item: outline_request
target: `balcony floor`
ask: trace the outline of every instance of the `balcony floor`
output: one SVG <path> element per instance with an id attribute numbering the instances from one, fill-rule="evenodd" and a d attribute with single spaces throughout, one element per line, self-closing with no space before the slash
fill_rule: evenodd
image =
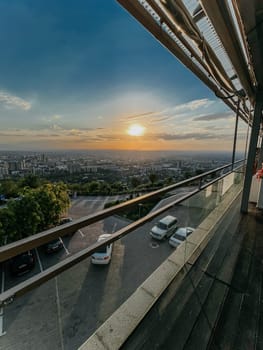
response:
<path id="1" fill-rule="evenodd" d="M 164 349 L 195 349 L 198 343 L 198 350 L 205 349 L 215 350 L 217 349 L 242 350 L 263 349 L 263 307 L 262 284 L 263 240 L 263 213 L 251 205 L 248 214 L 243 216 L 237 215 L 233 217 L 232 222 L 226 231 L 226 236 L 222 238 L 214 256 L 197 285 L 192 275 L 192 283 L 195 287 L 195 292 L 187 302 L 179 318 L 182 327 L 175 325 L 164 342 L 159 348 Z M 199 310 L 190 330 L 186 324 L 195 312 L 195 308 Z M 188 331 L 188 336 L 184 338 L 183 331 L 184 326 Z M 179 337 L 185 340 L 178 343 L 178 331 L 183 332 Z M 231 229 L 237 219 L 235 231 Z"/>
<path id="2" fill-rule="evenodd" d="M 263 306 L 262 283 L 263 259 L 263 212 L 257 209 L 253 206 L 250 206 L 249 213 L 241 219 L 239 230 L 244 237 L 235 267 L 233 276 L 226 300 L 223 307 L 210 343 L 209 349 L 238 349 L 242 350 L 259 349 L 263 349 Z"/>
<path id="3" fill-rule="evenodd" d="M 254 205 L 250 205 L 248 214 L 243 216 L 240 212 L 240 197 L 237 198 L 228 212 L 221 225 L 217 230 L 194 265 L 185 266 L 188 272 L 178 288 L 172 283 L 132 336 L 124 344 L 123 349 L 154 349 L 173 350 L 182 349 L 239 350 L 263 349 L 263 308 L 262 285 L 263 241 L 263 212 L 256 209 Z"/>

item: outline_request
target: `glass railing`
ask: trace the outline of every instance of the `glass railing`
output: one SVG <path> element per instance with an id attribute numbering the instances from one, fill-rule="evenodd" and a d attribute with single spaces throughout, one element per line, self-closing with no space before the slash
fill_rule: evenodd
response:
<path id="1" fill-rule="evenodd" d="M 175 249 L 166 238 L 160 241 L 152 238 L 149 233 L 157 221 L 168 215 L 174 216 L 178 219 L 177 226 L 196 228 L 223 199 L 230 192 L 236 193 L 242 186 L 243 170 L 238 161 L 232 173 L 229 165 L 143 196 L 127 201 L 116 206 L 85 217 L 76 218 L 73 222 L 27 239 L 1 248 L 0 256 L 3 261 L 3 253 L 10 258 L 4 260 L 1 265 L 1 297 L 2 305 L 0 316 L 0 339 L 0 347 L 6 348 L 27 349 L 40 342 L 48 344 L 55 349 L 77 349 L 153 272 Z M 11 274 L 11 257 L 15 255 L 15 247 L 21 250 L 33 250 L 34 266 L 28 273 L 16 276 Z M 93 264 L 90 256 L 106 242 L 113 247 L 108 264 Z M 62 247 L 58 252 L 46 254 L 44 247 L 38 243 L 61 236 Z M 86 208 L 88 199 L 82 198 L 72 204 L 71 210 L 84 214 L 80 207 Z M 96 241 L 101 234 L 110 234 L 103 243 Z M 130 213 L 137 213 L 139 218 L 133 222 L 130 218 Z M 20 345 L 22 333 L 25 343 Z"/>

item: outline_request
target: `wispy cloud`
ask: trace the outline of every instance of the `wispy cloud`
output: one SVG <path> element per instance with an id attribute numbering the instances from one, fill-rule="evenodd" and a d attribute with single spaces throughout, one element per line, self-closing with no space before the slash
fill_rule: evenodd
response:
<path id="1" fill-rule="evenodd" d="M 193 117 L 193 113 L 199 110 L 201 112 L 205 108 L 209 108 L 215 101 L 206 98 L 200 99 L 190 101 L 186 103 L 175 105 L 177 106 L 171 106 L 159 111 L 151 111 L 139 113 L 122 117 L 121 120 L 123 122 L 129 123 L 132 121 L 136 121 L 140 120 L 142 122 L 158 123 L 164 121 L 172 119 L 177 119 L 184 118 Z M 147 117 L 151 117 L 150 119 Z"/>
<path id="2" fill-rule="evenodd" d="M 148 111 L 150 112 L 145 112 L 137 114 L 127 116 L 123 116 L 120 121 L 129 122 L 132 120 L 137 120 L 147 116 L 147 117 L 151 115 L 158 114 L 160 113 L 158 112 Z"/>
<path id="3" fill-rule="evenodd" d="M 192 100 L 186 103 L 179 104 L 175 106 L 173 106 L 163 111 L 163 112 L 168 111 L 184 113 L 188 113 L 190 111 L 194 111 L 203 108 L 207 108 L 211 106 L 211 105 L 215 103 L 215 101 L 207 98 L 203 98 L 205 99 L 200 99 Z"/>
<path id="4" fill-rule="evenodd" d="M 188 139 L 196 140 L 213 139 L 221 137 L 219 136 L 214 134 L 204 133 L 200 133 L 194 132 L 196 133 L 175 134 L 171 134 L 165 133 L 161 134 L 157 134 L 154 136 L 158 139 L 170 141 L 173 140 L 190 140 Z"/>
<path id="5" fill-rule="evenodd" d="M 234 117 L 234 116 L 233 112 L 228 112 L 224 113 L 221 113 L 211 114 L 199 116 L 193 119 L 195 121 L 214 121 L 216 119 L 229 119 Z"/>
<path id="6" fill-rule="evenodd" d="M 2 103 L 7 109 L 16 108 L 24 110 L 30 110 L 31 108 L 31 103 L 17 96 L 11 94 L 5 91 L 1 90 L 0 91 L 0 103 Z"/>

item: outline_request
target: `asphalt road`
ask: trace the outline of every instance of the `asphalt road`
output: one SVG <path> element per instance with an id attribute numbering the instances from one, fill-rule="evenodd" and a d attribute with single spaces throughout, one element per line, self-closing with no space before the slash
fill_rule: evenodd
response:
<path id="1" fill-rule="evenodd" d="M 150 229 L 159 218 L 155 218 L 153 222 L 148 223 L 114 243 L 113 253 L 111 263 L 107 266 L 95 266 L 91 264 L 89 258 L 70 269 L 36 289 L 17 299 L 0 312 L 0 350 L 28 350 L 32 349 L 47 350 L 52 349 L 73 350 L 78 348 L 134 291 L 173 251 L 167 241 L 159 242 L 153 241 L 149 234 Z M 112 233 L 125 226 L 129 223 L 119 217 L 115 216 L 82 229 L 71 237 L 62 238 L 65 248 L 59 252 L 50 256 L 46 256 L 41 249 L 37 249 L 38 261 L 34 273 L 55 263 L 59 260 L 93 243 L 102 232 Z M 176 206 L 168 213 L 178 217 L 178 225 L 196 227 L 207 214 L 207 210 L 198 208 L 190 208 L 182 206 Z M 106 198 L 88 198 L 80 197 L 73 201 L 69 214 L 73 219 L 86 215 L 103 208 Z M 15 280 L 9 276 L 6 266 L 1 270 L 2 276 L 1 286 L 2 291 L 10 287 Z M 20 276 L 21 280 L 26 277 Z"/>

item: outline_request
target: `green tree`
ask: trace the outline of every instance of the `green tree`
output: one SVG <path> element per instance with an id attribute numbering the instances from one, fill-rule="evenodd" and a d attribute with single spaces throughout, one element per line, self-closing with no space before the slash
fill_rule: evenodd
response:
<path id="1" fill-rule="evenodd" d="M 150 173 L 149 175 L 149 179 L 152 185 L 157 181 L 157 174 L 155 173 Z"/>
<path id="2" fill-rule="evenodd" d="M 5 195 L 6 199 L 7 198 L 17 197 L 18 195 L 18 187 L 16 183 L 12 180 L 2 180 L 0 186 L 0 193 Z"/>
<path id="3" fill-rule="evenodd" d="M 88 184 L 88 189 L 89 193 L 94 194 L 92 193 L 97 193 L 99 190 L 100 186 L 99 182 L 95 181 L 93 181 Z"/>
<path id="4" fill-rule="evenodd" d="M 68 208 L 70 203 L 69 199 L 67 186 L 60 183 L 58 184 L 45 184 L 36 189 L 25 188 L 18 200 L 10 200 L 7 205 L 7 207 L 0 210 L 0 242 L 3 242 L 5 237 L 11 242 L 34 234 L 57 224 L 61 216 Z"/>
<path id="5" fill-rule="evenodd" d="M 41 220 L 39 224 L 39 230 L 41 231 L 53 226 L 57 224 L 60 218 L 61 214 L 63 214 L 69 207 L 70 202 L 68 194 L 68 190 L 66 185 L 61 183 L 56 184 L 45 184 L 40 187 L 34 191 L 34 200 L 39 204 L 42 215 Z"/>
<path id="6" fill-rule="evenodd" d="M 14 241 L 16 238 L 16 220 L 15 215 L 12 210 L 11 211 L 8 207 L 0 209 L 0 239 L 1 245 L 5 243 L 5 241 L 10 242 Z"/>
<path id="7" fill-rule="evenodd" d="M 113 191 L 113 192 L 118 193 L 120 193 L 126 190 L 127 189 L 125 185 L 120 181 L 115 181 L 117 182 L 112 183 L 111 187 Z"/>
<path id="8" fill-rule="evenodd" d="M 39 177 L 35 175 L 31 174 L 20 180 L 19 187 L 22 188 L 26 187 L 33 188 L 37 188 L 41 185 L 41 181 Z"/>
<path id="9" fill-rule="evenodd" d="M 171 185 L 174 181 L 172 177 L 167 177 L 165 180 L 165 185 Z"/>
<path id="10" fill-rule="evenodd" d="M 131 184 L 133 188 L 135 188 L 140 185 L 140 179 L 139 178 L 134 176 L 134 177 L 131 178 Z"/>
<path id="11" fill-rule="evenodd" d="M 8 237 L 14 238 L 15 240 L 24 238 L 38 232 L 38 228 L 40 223 L 43 216 L 39 204 L 35 200 L 34 192 L 32 190 L 28 190 L 21 196 L 19 200 L 11 200 L 8 204 L 8 209 L 11 211 L 15 218 L 12 222 L 12 226 L 10 228 L 10 232 L 8 232 Z"/>
<path id="12" fill-rule="evenodd" d="M 110 184 L 109 184 L 106 182 L 102 182 L 101 184 L 100 182 L 99 192 L 104 195 L 106 195 L 110 194 L 112 190 Z"/>

